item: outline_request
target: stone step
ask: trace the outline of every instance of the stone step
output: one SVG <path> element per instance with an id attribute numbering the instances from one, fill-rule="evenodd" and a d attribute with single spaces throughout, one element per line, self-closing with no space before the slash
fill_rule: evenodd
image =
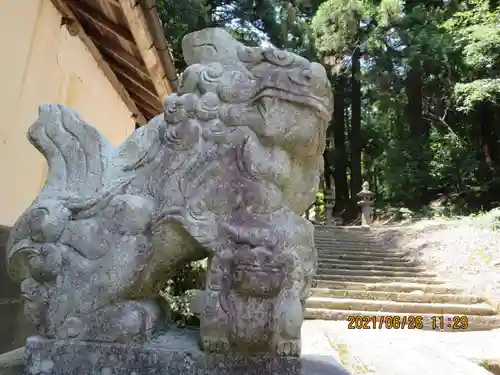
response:
<path id="1" fill-rule="evenodd" d="M 325 233 L 334 234 L 343 233 L 343 234 L 347 233 L 360 234 L 377 235 L 378 231 L 373 229 L 369 227 L 353 226 L 343 226 L 321 225 L 315 225 L 315 233 Z"/>
<path id="2" fill-rule="evenodd" d="M 329 270 L 336 269 L 362 270 L 366 269 L 370 270 L 391 271 L 416 272 L 425 272 L 426 270 L 424 267 L 407 264 L 403 265 L 399 264 L 395 265 L 387 265 L 383 263 L 377 264 L 367 264 L 364 262 L 354 262 L 344 261 L 346 262 L 331 260 L 329 261 L 318 261 L 318 270 L 329 269 Z"/>
<path id="3" fill-rule="evenodd" d="M 389 251 L 381 249 L 372 248 L 368 247 L 364 248 L 358 246 L 354 247 L 336 246 L 325 247 L 316 245 L 317 252 L 332 253 L 366 253 L 375 254 L 380 256 L 389 255 L 393 255 L 393 254 L 397 255 L 402 256 L 409 254 L 408 252 L 398 251 Z"/>
<path id="4" fill-rule="evenodd" d="M 314 242 L 316 246 L 333 247 L 343 246 L 350 247 L 369 247 L 381 249 L 385 249 L 383 246 L 375 242 L 368 241 L 350 240 L 349 241 L 343 240 L 321 240 L 315 239 Z"/>
<path id="5" fill-rule="evenodd" d="M 344 298 L 318 297 L 311 297 L 306 300 L 306 308 L 314 308 L 340 310 L 373 311 L 393 313 L 431 314 L 479 315 L 478 316 L 496 315 L 497 313 L 494 307 L 485 303 L 469 304 L 435 303 L 405 302 L 385 300 L 371 300 Z"/>
<path id="6" fill-rule="evenodd" d="M 434 314 L 419 314 L 393 313 L 370 311 L 364 311 L 350 310 L 352 311 L 315 308 L 307 308 L 305 314 L 305 319 L 338 320 L 345 320 L 347 326 L 349 317 L 364 316 L 377 320 L 377 330 L 379 326 L 379 319 L 389 317 L 399 317 L 400 323 L 405 316 L 407 322 L 410 315 L 422 320 L 422 330 L 442 330 L 434 328 L 433 322 L 439 323 L 441 315 L 445 324 L 444 323 L 443 331 L 463 332 L 468 331 L 489 330 L 500 327 L 500 315 L 486 316 L 465 315 L 468 324 L 466 329 L 457 329 L 453 327 L 454 319 L 457 319 L 457 314 L 451 314 L 438 315 Z M 373 325 L 368 325 L 369 329 L 373 329 Z M 385 324 L 383 329 L 386 329 Z M 409 329 L 408 326 L 404 329 Z"/>
<path id="7" fill-rule="evenodd" d="M 337 237 L 322 237 L 314 236 L 314 242 L 323 243 L 327 243 L 325 244 L 339 242 L 351 243 L 355 243 L 366 244 L 371 245 L 382 246 L 380 242 L 376 239 L 375 238 L 363 237 L 355 237 L 351 236 L 347 237 L 343 236 Z"/>
<path id="8" fill-rule="evenodd" d="M 365 231 L 339 231 L 319 230 L 315 230 L 313 235 L 320 237 L 330 238 L 342 236 L 347 236 L 365 238 L 363 237 L 375 238 L 379 237 L 379 234 L 375 232 Z"/>
<path id="9" fill-rule="evenodd" d="M 315 232 L 314 237 L 318 239 L 331 240 L 340 239 L 338 238 L 345 239 L 350 239 L 367 240 L 376 241 L 380 239 L 379 237 L 374 235 L 361 233 L 355 234 L 357 233 L 335 233 L 331 234 L 329 233 L 325 233 Z"/>
<path id="10" fill-rule="evenodd" d="M 336 244 L 317 243 L 316 241 L 315 246 L 316 249 L 327 250 L 339 250 L 337 249 L 356 251 L 370 251 L 382 253 L 396 254 L 409 253 L 408 251 L 404 251 L 400 249 L 390 248 L 384 248 L 380 246 L 369 245 L 355 244 L 356 243 L 350 244 L 344 244 L 340 243 Z"/>
<path id="11" fill-rule="evenodd" d="M 362 290 L 330 289 L 326 288 L 311 288 L 311 296 L 316 297 L 345 298 L 352 298 L 364 300 L 386 300 L 400 302 L 440 303 L 472 304 L 485 302 L 485 298 L 477 295 L 463 294 L 453 294 L 425 293 L 417 290 L 410 292 L 390 292 L 384 291 Z"/>
<path id="12" fill-rule="evenodd" d="M 318 240 L 316 238 L 314 242 L 317 247 L 319 246 L 326 247 L 338 247 L 342 246 L 349 247 L 354 248 L 352 247 L 365 248 L 373 248 L 383 250 L 385 250 L 387 247 L 374 242 L 361 241 L 355 240 L 350 241 L 340 240 L 335 241 L 331 240 L 325 241 L 327 240 Z"/>
<path id="13" fill-rule="evenodd" d="M 391 252 L 379 251 L 367 249 L 355 249 L 333 248 L 328 249 L 320 248 L 316 248 L 318 256 L 323 255 L 342 255 L 371 256 L 375 256 L 384 258 L 388 259 L 393 258 L 402 258 L 410 256 L 410 253 L 406 252 L 397 252 L 399 253 Z"/>
<path id="14" fill-rule="evenodd" d="M 319 249 L 339 249 L 341 248 L 357 250 L 368 250 L 381 252 L 388 253 L 402 253 L 407 252 L 397 248 L 388 248 L 381 246 L 373 244 L 365 244 L 354 242 L 350 243 L 340 242 L 337 243 L 333 242 L 315 242 L 315 247 Z"/>
<path id="15" fill-rule="evenodd" d="M 410 264 L 417 264 L 414 258 L 404 257 L 388 257 L 366 256 L 358 256 L 350 254 L 318 254 L 317 258 L 318 264 L 321 262 L 327 263 L 330 262 L 351 263 L 356 262 L 360 263 L 369 264 L 373 262 L 378 262 L 382 265 L 397 264 L 404 266 Z"/>
<path id="16" fill-rule="evenodd" d="M 338 255 L 336 254 L 344 255 L 342 254 L 351 255 L 368 255 L 372 256 L 374 255 L 380 257 L 403 257 L 412 255 L 408 252 L 399 252 L 383 251 L 375 249 L 365 248 L 366 249 L 360 248 L 330 247 L 329 248 L 321 247 L 316 246 L 317 253 L 320 254 L 331 255 L 329 254 Z"/>
<path id="17" fill-rule="evenodd" d="M 435 279 L 431 279 L 420 277 L 400 277 L 378 276 L 369 276 L 347 275 L 316 275 L 313 280 L 322 281 L 349 281 L 354 282 L 377 283 L 402 282 L 406 283 L 417 282 L 415 283 L 438 284 L 442 284 L 443 282 Z"/>
<path id="18" fill-rule="evenodd" d="M 350 239 L 360 240 L 363 241 L 363 240 L 378 241 L 380 238 L 376 236 L 369 234 L 340 233 L 336 233 L 332 234 L 328 233 L 321 233 L 317 232 L 314 234 L 314 238 L 324 240 Z"/>
<path id="19" fill-rule="evenodd" d="M 393 277 L 413 277 L 417 278 L 436 277 L 435 273 L 428 272 L 396 271 L 385 270 L 365 269 L 359 270 L 345 269 L 335 268 L 337 269 L 323 268 L 318 268 L 315 275 L 329 275 L 338 276 L 342 275 L 357 276 L 370 276 Z"/>
<path id="20" fill-rule="evenodd" d="M 330 237 L 314 235 L 314 240 L 318 242 L 330 243 L 331 242 L 355 242 L 360 243 L 375 244 L 381 246 L 379 239 L 375 237 L 359 236 L 328 236 Z"/>
<path id="21" fill-rule="evenodd" d="M 328 224 L 325 222 L 321 222 L 323 223 L 315 223 L 314 226 L 317 229 L 326 229 L 330 231 L 333 230 L 340 230 L 344 231 L 353 230 L 357 230 L 357 229 L 369 232 L 379 230 L 377 229 L 369 226 L 351 225 L 342 225 Z"/>
<path id="22" fill-rule="evenodd" d="M 354 265 L 377 266 L 385 266 L 408 267 L 422 267 L 421 263 L 411 260 L 405 258 L 401 259 L 400 258 L 391 260 L 381 259 L 377 258 L 376 260 L 355 260 L 349 259 L 347 260 L 341 259 L 337 256 L 323 256 L 318 258 L 318 264 L 322 264 L 326 266 L 330 264 L 350 264 Z"/>
<path id="23" fill-rule="evenodd" d="M 398 251 L 386 250 L 377 248 L 369 247 L 365 247 L 355 246 L 351 247 L 345 246 L 327 246 L 315 245 L 315 247 L 318 251 L 325 252 L 335 252 L 356 253 L 360 252 L 373 253 L 382 256 L 386 254 L 397 254 L 395 255 L 409 254 L 409 252 Z"/>
<path id="24" fill-rule="evenodd" d="M 330 253 L 318 252 L 318 259 L 330 259 L 352 261 L 384 261 L 389 262 L 398 261 L 406 262 L 415 260 L 411 257 L 391 256 L 387 255 L 383 256 L 374 255 L 370 254 L 350 253 L 349 254 L 343 253 Z"/>
<path id="25" fill-rule="evenodd" d="M 344 233 L 340 232 L 336 233 L 316 232 L 315 231 L 314 236 L 317 239 L 329 240 L 342 239 L 348 239 L 367 240 L 376 241 L 380 239 L 378 236 L 367 233 L 348 233 L 350 232 Z"/>
<path id="26" fill-rule="evenodd" d="M 413 282 L 410 283 L 406 282 L 378 282 L 369 283 L 350 281 L 343 281 L 337 280 L 333 281 L 329 280 L 314 280 L 314 289 L 324 289 L 328 288 L 333 290 L 338 289 L 349 290 L 368 291 L 391 292 L 409 292 L 420 291 L 426 293 L 442 293 L 444 294 L 459 293 L 463 292 L 460 288 L 447 284 L 432 284 Z"/>
<path id="27" fill-rule="evenodd" d="M 334 241 L 335 242 L 341 241 L 352 242 L 360 242 L 365 243 L 363 242 L 370 243 L 379 244 L 379 240 L 377 237 L 369 236 L 361 236 L 345 235 L 323 236 L 319 236 L 315 233 L 314 238 L 315 241 L 328 242 Z"/>

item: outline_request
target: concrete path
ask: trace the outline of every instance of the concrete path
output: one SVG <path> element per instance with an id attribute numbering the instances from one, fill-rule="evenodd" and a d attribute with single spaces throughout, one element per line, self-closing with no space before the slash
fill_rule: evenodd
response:
<path id="1" fill-rule="evenodd" d="M 303 326 L 303 354 L 315 353 L 324 356 L 330 355 L 331 360 L 341 364 L 353 375 L 411 375 L 434 374 L 473 375 L 492 375 L 474 362 L 479 360 L 500 358 L 500 330 L 496 330 L 476 332 L 440 332 L 409 330 L 347 330 L 347 322 L 314 320 L 305 322 Z"/>

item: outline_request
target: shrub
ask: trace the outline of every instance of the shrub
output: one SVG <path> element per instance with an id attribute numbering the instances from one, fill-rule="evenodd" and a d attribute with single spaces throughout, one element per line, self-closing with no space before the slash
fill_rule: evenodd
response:
<path id="1" fill-rule="evenodd" d="M 199 318 L 192 313 L 189 308 L 189 304 L 195 290 L 204 289 L 206 269 L 206 260 L 189 263 L 182 267 L 173 278 L 168 281 L 166 287 L 160 294 L 168 303 L 170 310 L 170 320 L 181 326 L 199 326 Z"/>

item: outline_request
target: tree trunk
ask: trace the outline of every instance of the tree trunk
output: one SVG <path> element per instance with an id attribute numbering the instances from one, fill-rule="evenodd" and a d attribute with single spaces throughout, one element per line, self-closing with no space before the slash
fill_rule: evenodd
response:
<path id="1" fill-rule="evenodd" d="M 429 124 L 427 120 L 423 118 L 423 82 L 422 71 L 420 61 L 415 61 L 411 66 L 408 72 L 405 84 L 405 90 L 407 98 L 407 102 L 405 110 L 406 121 L 409 126 L 411 136 L 414 141 L 418 142 L 418 146 L 422 146 L 424 141 L 427 139 L 429 132 Z"/>
<path id="2" fill-rule="evenodd" d="M 361 189 L 362 182 L 361 161 L 362 146 L 361 129 L 361 93 L 360 70 L 360 49 L 357 47 L 352 56 L 351 85 L 351 123 L 350 134 L 351 166 L 350 186 L 351 194 L 352 210 L 357 213 L 358 209 L 357 204 L 357 194 Z"/>
<path id="3" fill-rule="evenodd" d="M 323 154 L 324 166 L 323 180 L 324 182 L 325 192 L 332 193 L 332 186 L 333 168 L 334 166 L 332 162 L 333 148 L 333 140 L 334 118 L 332 114 L 332 118 L 329 124 L 326 134 L 326 146 Z"/>
<path id="4" fill-rule="evenodd" d="M 500 163 L 499 132 L 495 129 L 496 125 L 496 111 L 490 103 L 483 103 L 479 108 L 480 126 L 484 160 L 487 164 L 498 168 Z"/>
<path id="5" fill-rule="evenodd" d="M 262 0 L 258 0 L 254 2 L 253 10 L 256 17 L 253 21 L 259 20 L 258 24 L 262 25 L 261 31 L 265 33 L 269 39 L 269 40 L 275 47 L 280 49 L 284 48 L 285 38 L 283 38 L 282 31 L 278 26 L 276 22 L 274 9 L 273 5 L 269 2 Z"/>
<path id="6" fill-rule="evenodd" d="M 414 171 L 410 185 L 405 187 L 407 189 L 414 189 L 416 197 L 420 197 L 420 199 L 412 199 L 412 201 L 407 203 L 410 208 L 418 207 L 427 202 L 430 193 L 427 188 L 429 170 L 427 154 L 427 146 L 430 128 L 428 120 L 423 117 L 423 74 L 420 60 L 415 60 L 410 65 L 405 84 L 405 91 L 407 98 L 407 103 L 405 109 L 405 120 L 409 127 L 410 141 L 408 145 L 414 164 L 412 167 Z"/>
<path id="7" fill-rule="evenodd" d="M 345 100 L 346 78 L 344 75 L 340 74 L 335 78 L 334 97 L 333 131 L 334 143 L 334 149 L 333 158 L 334 162 L 333 169 L 333 174 L 335 189 L 335 202 L 334 213 L 341 213 L 347 206 L 349 199 L 349 192 L 347 178 L 347 157 L 345 141 Z"/>

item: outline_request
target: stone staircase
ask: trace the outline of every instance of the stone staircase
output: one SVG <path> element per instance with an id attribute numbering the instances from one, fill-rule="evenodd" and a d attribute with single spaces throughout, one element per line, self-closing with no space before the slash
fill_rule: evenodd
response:
<path id="1" fill-rule="evenodd" d="M 396 249 L 384 249 L 378 242 L 374 233 L 370 228 L 360 227 L 337 227 L 317 226 L 315 233 L 315 241 L 318 253 L 318 265 L 311 296 L 306 303 L 306 319 L 347 320 L 351 317 L 365 317 L 366 327 L 380 326 L 380 318 L 399 316 L 399 321 L 409 321 L 409 316 L 420 317 L 424 329 L 432 329 L 449 331 L 478 330 L 490 329 L 500 327 L 500 316 L 497 310 L 482 296 L 468 294 L 438 278 L 434 273 L 427 272 L 424 267 L 406 253 Z"/>

